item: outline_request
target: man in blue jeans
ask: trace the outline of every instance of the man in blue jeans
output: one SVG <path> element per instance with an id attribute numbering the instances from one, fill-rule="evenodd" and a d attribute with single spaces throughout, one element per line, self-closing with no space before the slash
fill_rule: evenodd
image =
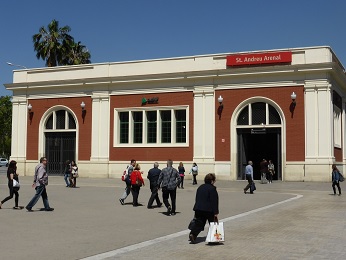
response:
<path id="1" fill-rule="evenodd" d="M 248 165 L 246 166 L 245 171 L 246 180 L 248 181 L 248 185 L 244 188 L 244 191 L 245 195 L 247 191 L 250 187 L 250 194 L 253 194 L 253 191 L 251 187 L 252 186 L 254 181 L 253 180 L 253 169 L 252 165 L 253 165 L 252 161 L 248 161 Z"/>
<path id="2" fill-rule="evenodd" d="M 30 201 L 26 207 L 26 208 L 29 212 L 33 212 L 32 208 L 37 202 L 41 195 L 43 201 L 44 207 L 43 211 L 53 211 L 54 209 L 49 206 L 48 198 L 46 190 L 46 186 L 48 185 L 48 175 L 46 171 L 47 160 L 46 157 L 41 157 L 40 160 L 40 164 L 38 164 L 35 168 L 34 183 L 33 181 L 32 187 L 35 188 L 36 192 L 34 196 L 31 201 Z"/>

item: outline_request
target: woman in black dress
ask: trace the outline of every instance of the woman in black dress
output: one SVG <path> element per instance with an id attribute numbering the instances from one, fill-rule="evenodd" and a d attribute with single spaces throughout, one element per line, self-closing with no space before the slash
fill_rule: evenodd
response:
<path id="1" fill-rule="evenodd" d="M 19 192 L 19 187 L 14 187 L 14 182 L 20 183 L 19 182 L 19 180 L 18 175 L 16 171 L 17 169 L 17 165 L 16 167 L 17 162 L 13 160 L 9 163 L 9 165 L 7 171 L 8 184 L 9 190 L 10 195 L 4 199 L 0 202 L 0 210 L 2 205 L 2 204 L 11 199 L 15 196 L 15 207 L 12 208 L 15 209 L 21 209 L 24 207 L 19 207 L 18 204 L 19 199 L 19 195 L 18 190 Z"/>

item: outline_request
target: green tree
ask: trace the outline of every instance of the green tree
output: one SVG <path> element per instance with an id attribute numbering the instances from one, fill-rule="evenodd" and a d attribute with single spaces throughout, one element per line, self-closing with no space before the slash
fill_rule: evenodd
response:
<path id="1" fill-rule="evenodd" d="M 11 147 L 12 115 L 12 106 L 11 97 L 9 96 L 1 96 L 0 99 L 0 155 L 9 158 L 9 157 L 11 153 Z"/>
<path id="2" fill-rule="evenodd" d="M 39 33 L 33 35 L 34 49 L 37 53 L 36 54 L 37 59 L 42 59 L 46 61 L 46 66 L 51 67 L 62 65 L 65 53 L 69 52 L 71 44 L 74 40 L 72 36 L 68 35 L 71 30 L 69 26 L 59 27 L 59 22 L 53 19 L 46 29 L 43 25 L 39 30 Z"/>
<path id="3" fill-rule="evenodd" d="M 89 52 L 86 47 L 87 46 L 82 45 L 80 41 L 77 43 L 73 42 L 71 45 L 71 49 L 69 53 L 65 56 L 66 60 L 63 62 L 68 65 L 88 64 L 90 64 L 91 63 L 90 58 L 91 56 Z"/>
<path id="4" fill-rule="evenodd" d="M 46 29 L 43 25 L 37 34 L 33 35 L 34 50 L 36 51 L 36 56 L 38 59 L 42 59 L 46 61 L 46 66 L 51 67 L 61 65 L 74 65 L 91 63 L 90 58 L 91 56 L 89 52 L 86 47 L 79 42 L 75 43 L 74 38 L 68 33 L 72 30 L 69 26 L 59 27 L 59 22 L 53 19 Z"/>

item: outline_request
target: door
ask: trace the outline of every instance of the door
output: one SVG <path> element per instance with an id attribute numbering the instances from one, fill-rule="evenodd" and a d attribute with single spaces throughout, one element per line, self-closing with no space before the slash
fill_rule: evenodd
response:
<path id="1" fill-rule="evenodd" d="M 238 158 L 238 179 L 246 179 L 244 174 L 247 163 L 250 159 L 253 163 L 254 179 L 260 180 L 261 176 L 260 171 L 260 162 L 264 159 L 268 160 L 272 160 L 275 166 L 275 174 L 273 177 L 274 180 L 281 180 L 282 177 L 281 172 L 281 128 L 245 128 L 241 129 L 237 129 L 238 151 L 237 150 Z"/>
<path id="2" fill-rule="evenodd" d="M 47 169 L 48 174 L 53 175 L 60 175 L 64 173 L 65 160 L 75 160 L 76 154 L 76 132 L 45 132 L 45 154 L 48 160 Z"/>

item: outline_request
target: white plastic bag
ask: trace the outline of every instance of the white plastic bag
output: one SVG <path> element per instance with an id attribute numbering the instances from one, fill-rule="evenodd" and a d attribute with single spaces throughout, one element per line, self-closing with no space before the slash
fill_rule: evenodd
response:
<path id="1" fill-rule="evenodd" d="M 13 180 L 13 187 L 15 187 L 19 188 L 20 186 L 19 182 L 14 179 Z"/>
<path id="2" fill-rule="evenodd" d="M 206 242 L 211 243 L 216 243 L 223 242 L 225 241 L 224 232 L 223 222 L 211 222 L 209 226 L 208 234 L 206 238 Z"/>

